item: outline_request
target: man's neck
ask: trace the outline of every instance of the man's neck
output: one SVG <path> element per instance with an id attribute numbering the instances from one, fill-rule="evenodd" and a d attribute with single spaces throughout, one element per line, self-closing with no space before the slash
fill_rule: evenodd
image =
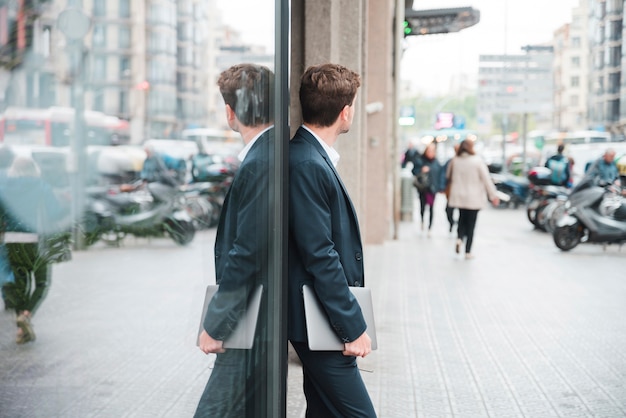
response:
<path id="1" fill-rule="evenodd" d="M 246 145 L 254 138 L 258 135 L 263 131 L 271 126 L 271 123 L 264 124 L 255 126 L 250 126 L 240 125 L 239 132 L 243 140 Z"/>
<path id="2" fill-rule="evenodd" d="M 336 141 L 339 135 L 337 128 L 335 125 L 324 127 L 307 123 L 303 123 L 303 125 L 312 131 L 320 138 L 330 147 L 332 147 Z"/>

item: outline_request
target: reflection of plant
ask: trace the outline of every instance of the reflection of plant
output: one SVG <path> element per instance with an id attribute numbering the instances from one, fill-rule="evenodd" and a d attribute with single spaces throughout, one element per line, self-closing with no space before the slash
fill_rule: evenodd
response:
<path id="1" fill-rule="evenodd" d="M 48 263 L 55 263 L 67 261 L 71 260 L 71 234 L 68 232 L 62 232 L 44 237 L 39 246 L 39 258 Z"/>

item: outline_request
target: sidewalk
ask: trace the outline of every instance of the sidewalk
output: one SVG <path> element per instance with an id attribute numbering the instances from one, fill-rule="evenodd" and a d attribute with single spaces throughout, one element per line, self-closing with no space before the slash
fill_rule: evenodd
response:
<path id="1" fill-rule="evenodd" d="M 584 245 L 567 254 L 557 250 L 549 236 L 532 230 L 522 210 L 483 210 L 479 216 L 473 253 L 477 259 L 465 260 L 454 253 L 454 236 L 448 233 L 443 207 L 436 207 L 435 227 L 430 237 L 419 229 L 419 222 L 402 222 L 398 240 L 365 248 L 366 285 L 373 289 L 379 349 L 359 363 L 379 417 L 478 417 L 626 417 L 626 328 L 622 322 L 626 312 L 626 284 L 623 273 L 626 251 Z M 211 260 L 214 233 L 200 234 L 190 248 L 181 248 L 164 241 L 139 241 L 122 248 L 97 248 L 75 254 L 73 262 L 55 266 L 51 291 L 34 322 L 38 338 L 34 344 L 15 346 L 13 317 L 9 312 L 0 313 L 0 417 L 191 417 L 210 372 L 211 362 L 193 344 L 204 285 L 213 275 L 205 260 Z M 304 417 L 305 406 L 298 364 L 290 361 L 288 383 L 288 417 Z"/>

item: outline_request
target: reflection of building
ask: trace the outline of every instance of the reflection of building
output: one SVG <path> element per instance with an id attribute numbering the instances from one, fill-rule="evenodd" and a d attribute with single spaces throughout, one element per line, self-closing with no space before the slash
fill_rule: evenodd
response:
<path id="1" fill-rule="evenodd" d="M 131 120 L 132 142 L 138 142 L 148 137 L 174 137 L 185 127 L 204 126 L 208 123 L 208 91 L 214 88 L 215 75 L 209 60 L 215 61 L 215 41 L 217 31 L 215 23 L 214 1 L 188 0 L 152 0 L 130 1 L 83 0 L 82 9 L 91 19 L 91 29 L 83 41 L 86 51 L 84 56 L 85 108 Z M 69 88 L 75 80 L 66 54 L 67 40 L 56 28 L 56 19 L 63 9 L 77 5 L 75 1 L 55 0 L 41 7 L 42 15 L 25 23 L 29 24 L 26 34 L 29 44 L 24 53 L 23 63 L 19 68 L 4 72 L 0 84 L 0 107 L 11 106 L 42 108 L 53 106 L 74 106 Z M 20 28 L 19 11 L 12 2 L 7 5 L 0 4 L 0 48 L 9 43 L 8 30 Z"/>

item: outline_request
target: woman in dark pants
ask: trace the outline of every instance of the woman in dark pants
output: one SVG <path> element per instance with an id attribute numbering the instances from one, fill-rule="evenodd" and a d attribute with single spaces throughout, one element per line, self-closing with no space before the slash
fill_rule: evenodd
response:
<path id="1" fill-rule="evenodd" d="M 425 149 L 422 155 L 415 159 L 412 172 L 416 177 L 421 175 L 427 180 L 421 188 L 418 181 L 417 187 L 418 195 L 420 202 L 421 229 L 424 230 L 424 218 L 426 207 L 429 207 L 429 218 L 428 233 L 430 234 L 433 224 L 434 211 L 433 210 L 435 198 L 438 192 L 443 190 L 441 179 L 442 166 L 436 158 L 436 143 L 430 142 Z"/>
<path id="2" fill-rule="evenodd" d="M 0 193 L 2 223 L 4 227 L 4 236 L 10 264 L 14 277 L 14 282 L 5 284 L 4 289 L 6 306 L 15 310 L 17 330 L 16 343 L 23 344 L 35 340 L 31 319 L 45 298 L 49 287 L 51 276 L 50 264 L 68 251 L 67 242 L 70 235 L 59 230 L 57 226 L 66 213 L 56 198 L 50 186 L 39 177 L 39 169 L 31 158 L 17 157 L 8 171 L 7 176 Z"/>
<path id="3" fill-rule="evenodd" d="M 474 258 L 471 252 L 478 211 L 486 206 L 487 198 L 495 205 L 499 204 L 496 188 L 489 174 L 487 166 L 479 156 L 475 155 L 473 141 L 465 140 L 461 143 L 455 156 L 448 166 L 447 171 L 447 178 L 451 182 L 449 206 L 459 209 L 459 217 L 455 250 L 459 254 L 462 245 L 465 240 L 465 259 Z"/>

